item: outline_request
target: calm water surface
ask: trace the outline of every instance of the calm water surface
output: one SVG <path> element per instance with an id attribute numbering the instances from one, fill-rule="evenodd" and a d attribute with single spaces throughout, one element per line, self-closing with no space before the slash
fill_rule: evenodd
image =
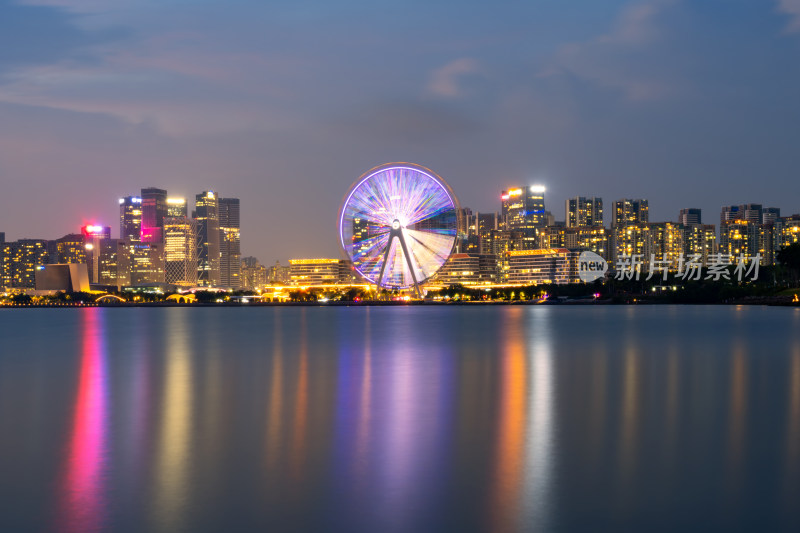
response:
<path id="1" fill-rule="evenodd" d="M 745 307 L 428 306 L 355 308 L 235 308 L 21 309 L 0 311 L 0 531 L 126 532 L 323 531 L 370 532 L 485 531 L 800 531 L 800 309 Z"/>

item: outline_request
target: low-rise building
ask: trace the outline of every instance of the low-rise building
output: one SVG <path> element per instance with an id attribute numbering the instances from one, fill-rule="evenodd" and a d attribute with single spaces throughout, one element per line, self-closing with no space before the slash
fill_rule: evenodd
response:
<path id="1" fill-rule="evenodd" d="M 562 248 L 512 251 L 507 252 L 507 270 L 505 274 L 505 281 L 510 284 L 530 285 L 535 284 L 546 284 L 553 283 L 557 284 L 578 283 L 580 280 L 578 276 L 578 259 L 581 251 Z"/>
<path id="2" fill-rule="evenodd" d="M 348 283 L 355 281 L 355 275 L 351 262 L 346 260 L 323 258 L 312 258 L 308 259 L 291 259 L 289 269 L 289 282 L 294 285 L 306 286 Z"/>

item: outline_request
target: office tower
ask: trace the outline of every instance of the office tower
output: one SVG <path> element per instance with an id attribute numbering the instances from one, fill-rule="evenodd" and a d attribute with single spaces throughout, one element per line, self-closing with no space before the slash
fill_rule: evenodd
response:
<path id="1" fill-rule="evenodd" d="M 235 290 L 241 288 L 241 262 L 240 239 L 240 200 L 236 198 L 219 198 L 218 206 L 219 212 L 220 242 L 220 285 Z"/>
<path id="2" fill-rule="evenodd" d="M 119 290 L 122 285 L 118 279 L 119 271 L 118 259 L 119 251 L 119 239 L 104 238 L 99 240 L 99 250 L 96 246 L 93 252 L 93 265 L 96 260 L 97 266 L 97 274 L 96 281 L 90 282 L 108 286 L 116 286 Z"/>
<path id="3" fill-rule="evenodd" d="M 141 190 L 142 223 L 141 221 L 141 241 L 147 243 L 159 243 L 163 242 L 163 220 L 167 213 L 167 191 L 156 188 L 145 188 Z"/>
<path id="4" fill-rule="evenodd" d="M 203 193 L 196 195 L 196 204 L 193 216 L 198 222 L 199 243 L 198 278 L 198 285 L 205 286 L 220 286 L 220 240 L 219 209 L 218 196 L 212 191 L 204 191 Z"/>
<path id="5" fill-rule="evenodd" d="M 103 241 L 108 241 L 111 237 L 111 226 L 88 225 L 81 228 L 81 232 L 88 270 L 89 282 L 96 284 L 100 283 L 102 257 L 104 253 L 108 253 L 107 248 L 102 246 Z"/>
<path id="6" fill-rule="evenodd" d="M 621 199 L 614 202 L 614 212 L 612 222 L 612 228 L 621 227 L 633 224 L 641 224 L 649 222 L 649 212 L 648 201 L 645 199 Z"/>
<path id="7" fill-rule="evenodd" d="M 165 283 L 164 245 L 160 243 L 147 243 L 119 240 L 117 250 L 117 284 L 121 286 L 128 285 L 134 286 Z"/>
<path id="8" fill-rule="evenodd" d="M 566 215 L 565 219 L 566 227 L 599 226 L 603 226 L 603 206 L 602 199 L 598 197 L 575 197 L 566 200 Z"/>
<path id="9" fill-rule="evenodd" d="M 689 260 L 691 256 L 699 255 L 703 264 L 707 266 L 709 256 L 718 252 L 716 229 L 715 225 L 706 225 L 698 223 L 684 225 L 684 251 L 685 259 Z"/>
<path id="10" fill-rule="evenodd" d="M 87 250 L 83 234 L 69 234 L 54 241 L 55 255 L 53 262 L 61 264 L 66 264 L 87 263 Z"/>
<path id="11" fill-rule="evenodd" d="M 539 249 L 545 249 L 565 248 L 569 249 L 588 250 L 593 251 L 604 258 L 608 259 L 608 233 L 605 227 L 600 225 L 596 226 L 582 226 L 576 227 L 550 226 L 544 229 L 540 234 Z"/>
<path id="12" fill-rule="evenodd" d="M 478 252 L 481 254 L 491 254 L 491 232 L 499 229 L 498 213 L 477 213 L 475 216 L 476 231 L 478 238 Z"/>
<path id="13" fill-rule="evenodd" d="M 538 185 L 526 187 L 519 187 L 502 191 L 501 198 L 503 229 L 523 233 L 523 249 L 531 249 L 536 247 L 538 229 L 546 225 L 544 196 L 545 187 Z"/>
<path id="14" fill-rule="evenodd" d="M 697 208 L 686 208 L 680 210 L 679 218 L 678 223 L 685 225 L 694 224 L 701 224 L 701 209 Z"/>
<path id="15" fill-rule="evenodd" d="M 166 209 L 166 216 L 174 218 L 188 217 L 187 202 L 185 198 L 176 198 L 167 198 L 166 201 L 167 208 Z"/>
<path id="16" fill-rule="evenodd" d="M 189 287 L 197 286 L 199 248 L 199 221 L 185 217 L 165 217 L 164 222 L 164 229 L 165 279 L 166 283 Z"/>
<path id="17" fill-rule="evenodd" d="M 134 243 L 141 242 L 142 214 L 142 198 L 134 196 L 129 196 L 124 198 L 119 199 L 120 209 L 120 239 Z"/>
<path id="18" fill-rule="evenodd" d="M 762 215 L 761 224 L 767 224 L 773 223 L 780 218 L 780 208 L 769 207 L 762 210 Z"/>

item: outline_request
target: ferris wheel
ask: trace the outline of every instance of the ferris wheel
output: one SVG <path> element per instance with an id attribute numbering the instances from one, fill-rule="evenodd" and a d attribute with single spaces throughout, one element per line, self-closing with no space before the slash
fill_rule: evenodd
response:
<path id="1" fill-rule="evenodd" d="M 347 193 L 339 215 L 339 232 L 341 245 L 359 274 L 370 282 L 387 289 L 405 289 L 413 287 L 419 292 L 419 285 L 429 279 L 443 266 L 454 250 L 458 229 L 459 206 L 456 197 L 443 179 L 427 168 L 409 163 L 390 163 L 375 168 L 362 175 Z"/>

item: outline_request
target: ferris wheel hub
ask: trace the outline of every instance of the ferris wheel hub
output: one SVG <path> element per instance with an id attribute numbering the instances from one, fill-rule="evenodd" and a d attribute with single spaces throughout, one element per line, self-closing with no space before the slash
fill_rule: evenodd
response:
<path id="1" fill-rule="evenodd" d="M 400 229 L 401 225 L 399 220 L 395 219 L 392 223 L 392 229 L 396 230 Z"/>

